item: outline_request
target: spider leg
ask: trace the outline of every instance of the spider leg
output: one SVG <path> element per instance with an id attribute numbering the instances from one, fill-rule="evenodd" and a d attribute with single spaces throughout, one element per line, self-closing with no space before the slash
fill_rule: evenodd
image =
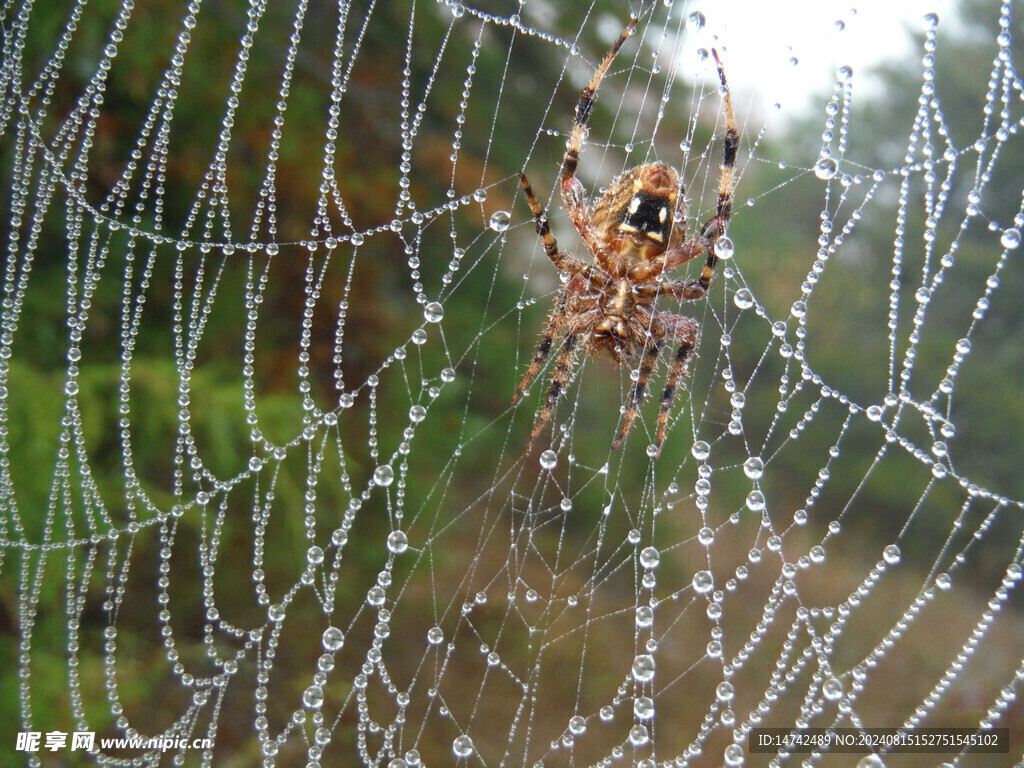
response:
<path id="1" fill-rule="evenodd" d="M 660 263 L 661 269 L 653 272 L 651 276 L 677 267 L 705 253 L 706 259 L 697 283 L 703 290 L 707 290 L 713 278 L 718 257 L 715 251 L 715 244 L 724 235 L 732 214 L 733 198 L 736 177 L 735 164 L 739 142 L 729 88 L 723 66 L 717 51 L 712 50 L 721 84 L 726 126 L 725 136 L 723 140 L 723 160 L 720 171 L 716 212 L 703 226 L 698 234 L 678 247 L 666 251 Z"/>
<path id="2" fill-rule="evenodd" d="M 652 297 L 661 296 L 669 296 L 681 301 L 691 301 L 700 299 L 705 295 L 706 289 L 701 286 L 698 281 L 686 280 L 655 282 L 637 286 L 634 290 L 639 295 Z"/>
<path id="3" fill-rule="evenodd" d="M 667 376 L 659 408 L 656 443 L 657 452 L 654 458 L 659 457 L 666 437 L 667 424 L 672 404 L 676 396 L 679 380 L 688 374 L 688 363 L 693 354 L 699 330 L 697 323 L 689 318 L 683 316 L 662 314 L 661 319 L 669 326 L 671 335 L 681 342 Z"/>
<path id="4" fill-rule="evenodd" d="M 617 448 L 623 443 L 626 436 L 632 427 L 644 398 L 649 380 L 652 374 L 658 356 L 664 342 L 660 339 L 652 339 L 650 344 L 645 348 L 639 370 L 639 374 L 623 418 L 623 424 L 618 437 L 612 445 L 613 450 Z"/>
<path id="5" fill-rule="evenodd" d="M 535 220 L 537 233 L 542 239 L 544 251 L 557 269 L 564 271 L 581 275 L 594 284 L 599 286 L 608 282 L 607 277 L 591 265 L 569 256 L 559 250 L 556 239 L 551 232 L 548 217 L 537 199 L 525 174 L 520 172 L 519 177 L 530 208 Z"/>
<path id="6" fill-rule="evenodd" d="M 576 177 L 579 155 L 588 134 L 588 123 L 596 101 L 598 88 L 623 44 L 636 27 L 637 19 L 632 19 L 595 72 L 587 86 L 582 89 L 574 114 L 574 118 L 560 172 L 560 188 L 563 205 L 569 214 L 571 220 L 590 251 L 594 253 L 597 260 L 608 270 L 608 258 L 603 245 L 593 231 L 586 203 L 586 193 L 582 184 Z"/>
<path id="7" fill-rule="evenodd" d="M 550 224 L 546 214 L 536 197 L 528 180 L 524 173 L 520 173 L 519 177 L 522 187 L 527 198 L 527 202 L 535 219 L 537 233 L 542 239 L 545 252 L 557 268 L 565 255 L 559 251 L 556 239 L 550 230 Z"/>
<path id="8" fill-rule="evenodd" d="M 535 220 L 537 233 L 542 239 L 544 250 L 556 268 L 573 275 L 558 296 L 555 307 L 549 317 L 547 325 L 526 372 L 511 400 L 513 405 L 519 400 L 525 390 L 544 364 L 561 329 L 566 317 L 566 311 L 571 294 L 578 294 L 583 291 L 586 281 L 599 288 L 609 281 L 596 267 L 569 256 L 559 250 L 556 239 L 550 230 L 550 225 L 546 214 L 536 197 L 525 174 L 520 173 L 519 177 L 530 208 Z"/>
<path id="9" fill-rule="evenodd" d="M 575 356 L 577 345 L 577 336 L 570 332 L 565 338 L 561 349 L 556 359 L 550 386 L 544 404 L 538 413 L 535 424 L 526 447 L 526 454 L 531 451 L 533 443 L 544 427 L 559 397 L 569 382 L 575 363 Z"/>
<path id="10" fill-rule="evenodd" d="M 595 72 L 587 86 L 582 89 L 575 111 L 573 124 L 561 168 L 561 177 L 563 184 L 563 193 L 566 189 L 566 182 L 575 179 L 579 153 L 588 134 L 588 124 L 597 96 L 597 90 L 621 47 L 632 33 L 637 23 L 637 19 L 632 19 Z"/>
<path id="11" fill-rule="evenodd" d="M 514 405 L 520 398 L 533 379 L 540 370 L 546 360 L 563 324 L 568 297 L 568 285 L 558 296 L 555 307 L 551 313 L 546 327 L 525 374 L 512 397 L 511 404 Z"/>

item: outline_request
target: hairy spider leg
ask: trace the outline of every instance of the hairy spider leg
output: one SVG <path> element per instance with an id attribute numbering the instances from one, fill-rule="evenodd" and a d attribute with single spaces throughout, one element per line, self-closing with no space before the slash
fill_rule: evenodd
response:
<path id="1" fill-rule="evenodd" d="M 595 72 L 590 81 L 581 91 L 560 172 L 560 186 L 563 205 L 569 214 L 571 220 L 590 251 L 594 253 L 596 260 L 606 269 L 610 269 L 604 246 L 593 231 L 586 205 L 586 192 L 582 184 L 576 177 L 579 155 L 588 135 L 588 124 L 596 100 L 599 86 L 624 42 L 633 32 L 637 23 L 637 19 L 632 19 Z"/>
<path id="2" fill-rule="evenodd" d="M 568 333 L 565 337 L 560 351 L 556 359 L 550 386 L 543 406 L 539 412 L 528 442 L 526 448 L 526 454 L 531 451 L 533 443 L 546 423 L 559 397 L 568 384 L 574 367 L 577 344 L 577 336 L 573 333 Z"/>
<path id="3" fill-rule="evenodd" d="M 689 361 L 693 354 L 696 345 L 699 329 L 698 323 L 684 316 L 662 314 L 661 319 L 669 328 L 669 334 L 677 340 L 681 341 L 668 373 L 659 408 L 656 443 L 657 451 L 654 458 L 659 457 L 666 437 L 668 419 L 680 379 L 686 376 Z"/>
<path id="4" fill-rule="evenodd" d="M 530 208 L 535 220 L 537 234 L 541 237 L 545 252 L 556 268 L 562 271 L 580 275 L 599 286 L 607 282 L 607 278 L 603 275 L 592 265 L 567 255 L 559 250 L 556 239 L 551 232 L 549 220 L 544 210 L 537 199 L 525 174 L 519 172 L 519 178 Z"/>
<path id="5" fill-rule="evenodd" d="M 519 178 L 530 208 L 535 220 L 537 233 L 542 239 L 544 250 L 553 263 L 557 266 L 564 255 L 559 251 L 556 239 L 550 230 L 550 224 L 546 214 L 535 195 L 525 173 L 520 173 Z"/>
<path id="6" fill-rule="evenodd" d="M 525 174 L 520 173 L 519 178 L 535 221 L 537 233 L 542 239 L 544 250 L 556 268 L 574 275 L 578 275 L 594 284 L 600 285 L 606 282 L 606 278 L 598 272 L 597 268 L 569 256 L 559 251 L 556 239 L 550 230 L 550 225 L 545 212 L 539 203 Z M 565 312 L 570 292 L 577 292 L 583 287 L 579 283 L 579 278 L 572 277 L 559 294 L 547 325 L 526 372 L 511 400 L 512 406 L 518 401 L 530 383 L 543 366 L 560 331 L 565 319 Z"/>
<path id="7" fill-rule="evenodd" d="M 726 126 L 726 133 L 723 143 L 723 161 L 720 174 L 717 209 L 716 215 L 702 229 L 701 235 L 707 242 L 707 258 L 698 282 L 701 288 L 707 291 L 714 274 L 714 269 L 718 259 L 714 246 L 717 241 L 726 231 L 732 210 L 735 181 L 735 162 L 738 149 L 738 132 L 735 122 L 730 93 L 723 65 L 717 51 L 712 49 L 722 87 Z"/>
<path id="8" fill-rule="evenodd" d="M 726 125 L 726 133 L 723 143 L 723 162 L 721 166 L 716 213 L 706 222 L 697 236 L 678 247 L 667 251 L 660 263 L 651 272 L 634 276 L 649 280 L 664 271 L 676 267 L 705 252 L 707 258 L 697 281 L 679 280 L 639 289 L 640 293 L 645 294 L 651 291 L 672 296 L 682 301 L 698 300 L 705 295 L 710 285 L 718 259 L 714 245 L 725 232 L 731 215 L 735 182 L 735 163 L 738 147 L 738 135 L 728 85 L 723 66 L 717 51 L 713 51 L 722 88 Z M 660 313 L 659 318 L 669 326 L 669 334 L 681 342 L 669 371 L 659 407 L 655 458 L 659 457 L 666 436 L 668 419 L 680 378 L 686 375 L 688 363 L 693 354 L 698 334 L 698 325 L 694 320 L 678 315 Z M 641 366 L 640 374 L 624 418 L 623 426 L 613 448 L 621 445 L 632 426 L 645 393 L 647 384 L 662 342 L 658 341 L 657 346 L 647 347 Z"/>
<path id="9" fill-rule="evenodd" d="M 561 168 L 561 179 L 564 187 L 567 180 L 574 178 L 578 163 L 578 156 L 587 136 L 589 119 L 596 101 L 598 88 L 623 44 L 633 32 L 637 23 L 637 19 L 632 19 L 595 72 L 587 86 L 582 89 L 575 111 L 573 124 Z"/>
<path id="10" fill-rule="evenodd" d="M 613 450 L 617 448 L 623 443 L 626 436 L 632 427 L 644 398 L 649 380 L 654 369 L 658 356 L 663 345 L 663 340 L 652 338 L 650 344 L 645 348 L 639 370 L 639 374 L 632 393 L 629 404 L 624 414 L 623 423 L 619 435 L 612 445 Z"/>
<path id="11" fill-rule="evenodd" d="M 676 281 L 661 286 L 661 292 L 683 300 L 695 300 L 703 297 L 711 283 L 718 260 L 714 246 L 726 231 L 732 212 L 735 183 L 735 165 L 739 142 L 729 87 L 722 62 L 717 51 L 712 49 L 721 85 L 726 127 L 723 143 L 723 160 L 720 171 L 716 212 L 703 226 L 698 234 L 678 247 L 665 252 L 659 266 L 647 279 L 651 279 L 662 272 L 673 269 L 703 254 L 707 257 L 697 281 Z"/>
<path id="12" fill-rule="evenodd" d="M 635 290 L 637 294 L 650 297 L 669 296 L 681 301 L 691 301 L 701 299 L 707 291 L 701 287 L 697 281 L 677 280 L 679 281 L 655 282 L 637 286 Z"/>
<path id="13" fill-rule="evenodd" d="M 564 288 L 557 297 L 555 307 L 551 313 L 546 327 L 525 374 L 517 387 L 510 404 L 515 405 L 544 364 L 559 333 L 565 318 L 565 311 L 568 295 Z"/>

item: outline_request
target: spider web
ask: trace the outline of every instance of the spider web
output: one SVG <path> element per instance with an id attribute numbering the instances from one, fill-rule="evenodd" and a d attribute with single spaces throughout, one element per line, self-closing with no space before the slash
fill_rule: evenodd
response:
<path id="1" fill-rule="evenodd" d="M 208 2 L 135 4 L 123 2 L 4 5 L 1 127 L 7 211 L 0 330 L 0 626 L 4 627 L 5 752 L 22 732 L 95 732 L 94 748 L 16 751 L 29 765 L 69 764 L 462 765 L 849 765 L 863 755 L 751 751 L 753 727 L 1009 727 L 1016 764 L 1021 758 L 1021 373 L 1022 83 L 1016 68 L 1020 11 L 1009 3 L 918 17 L 914 55 L 875 78 L 842 60 L 858 9 L 837 6 L 834 26 L 793 23 L 785 40 L 750 35 L 743 5 L 598 3 L 573 10 L 546 4 Z M 523 449 L 551 367 L 514 409 L 507 404 L 530 358 L 559 279 L 542 251 L 515 172 L 527 171 L 564 250 L 583 253 L 557 198 L 556 173 L 578 92 L 632 13 L 641 20 L 602 86 L 579 176 L 595 196 L 619 172 L 657 158 L 682 169 L 692 232 L 713 213 L 721 151 L 721 97 L 708 50 L 722 53 L 742 130 L 732 258 L 722 262 L 707 298 L 675 308 L 701 323 L 702 340 L 661 457 L 650 456 L 657 406 L 648 402 L 623 448 L 610 450 L 634 372 L 597 357 L 583 361 L 531 455 Z M 805 104 L 773 103 L 779 83 L 729 62 L 801 68 L 800 52 L 823 34 L 834 44 L 833 87 Z M 922 756 L 879 753 L 861 765 L 993 764 L 965 751 Z M 207 746 L 100 746 L 113 737 L 211 740 Z"/>

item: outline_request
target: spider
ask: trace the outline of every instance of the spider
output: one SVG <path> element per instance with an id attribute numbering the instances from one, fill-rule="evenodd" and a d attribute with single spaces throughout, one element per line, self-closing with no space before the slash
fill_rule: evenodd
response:
<path id="1" fill-rule="evenodd" d="M 721 88 L 726 124 L 716 212 L 693 238 L 686 239 L 685 223 L 677 223 L 677 213 L 686 204 L 678 170 L 660 162 L 645 163 L 622 173 L 590 208 L 585 189 L 576 174 L 580 152 L 588 134 L 588 124 L 600 85 L 619 50 L 636 26 L 634 18 L 602 61 L 588 85 L 581 91 L 560 172 L 561 201 L 594 261 L 589 263 L 560 252 L 546 215 L 524 174 L 518 175 L 544 248 L 554 267 L 566 276 L 531 362 L 512 399 L 514 405 L 543 366 L 560 335 L 561 339 L 546 397 L 539 410 L 526 450 L 528 454 L 573 374 L 580 352 L 607 353 L 620 365 L 639 359 L 638 375 L 625 407 L 621 429 L 612 447 L 618 449 L 633 426 L 661 350 L 669 342 L 678 345 L 661 397 L 654 457 L 661 455 L 671 407 L 699 337 L 699 325 L 694 319 L 655 308 L 655 300 L 663 294 L 684 302 L 701 299 L 708 290 L 718 258 L 715 245 L 726 231 L 732 210 L 738 137 L 726 77 L 719 56 L 714 52 Z M 665 273 L 703 254 L 705 261 L 698 280 L 668 280 Z"/>

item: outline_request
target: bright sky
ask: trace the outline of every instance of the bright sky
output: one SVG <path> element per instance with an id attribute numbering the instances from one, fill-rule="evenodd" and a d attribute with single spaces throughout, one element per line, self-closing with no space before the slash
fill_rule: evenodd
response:
<path id="1" fill-rule="evenodd" d="M 937 13 L 942 24 L 952 12 L 949 0 L 699 0 L 693 7 L 704 14 L 707 24 L 699 34 L 688 36 L 692 47 L 720 46 L 725 50 L 730 81 L 739 98 L 752 99 L 766 117 L 773 103 L 782 103 L 782 114 L 798 112 L 808 106 L 808 95 L 827 93 L 839 67 L 845 65 L 853 68 L 855 93 L 872 89 L 871 79 L 864 76 L 873 66 L 888 59 L 906 58 L 913 51 L 911 34 L 923 32 L 925 13 Z"/>

